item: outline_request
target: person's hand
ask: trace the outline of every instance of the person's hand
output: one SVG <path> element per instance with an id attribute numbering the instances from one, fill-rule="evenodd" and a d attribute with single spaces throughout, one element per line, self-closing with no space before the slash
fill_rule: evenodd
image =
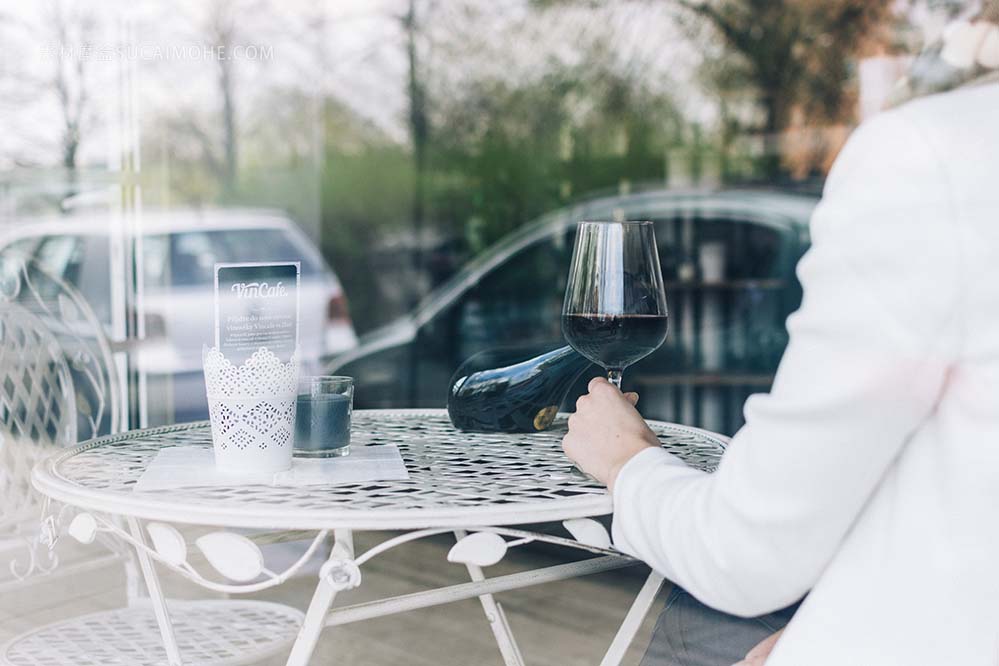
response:
<path id="1" fill-rule="evenodd" d="M 768 637 L 755 646 L 745 657 L 743 660 L 733 666 L 764 666 L 766 661 L 782 633 L 783 628 Z"/>
<path id="2" fill-rule="evenodd" d="M 562 443 L 565 454 L 583 470 L 612 489 L 620 468 L 633 457 L 647 448 L 660 446 L 658 440 L 635 408 L 639 396 L 635 393 L 623 394 L 605 378 L 597 377 L 588 384 L 589 393 L 580 397 L 576 404 L 576 412 L 570 416 L 568 423 L 569 430 Z"/>

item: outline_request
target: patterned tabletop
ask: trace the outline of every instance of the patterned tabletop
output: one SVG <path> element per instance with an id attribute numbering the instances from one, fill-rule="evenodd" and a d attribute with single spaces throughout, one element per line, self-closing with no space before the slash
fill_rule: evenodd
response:
<path id="1" fill-rule="evenodd" d="M 211 433 L 207 422 L 132 431 L 91 441 L 48 458 L 34 470 L 33 483 L 38 490 L 52 499 L 89 510 L 160 521 L 266 529 L 405 529 L 429 527 L 494 526 L 553 521 L 609 514 L 613 508 L 605 487 L 575 471 L 562 452 L 560 443 L 565 431 L 565 418 L 559 418 L 547 432 L 524 435 L 464 433 L 453 428 L 444 410 L 356 410 L 353 417 L 352 446 L 397 445 L 411 477 L 407 480 L 318 486 L 284 487 L 257 485 L 183 488 L 166 492 L 136 492 L 132 487 L 161 448 L 179 445 L 211 447 Z M 665 448 L 693 466 L 706 471 L 713 470 L 726 444 L 724 437 L 688 427 L 653 421 L 649 422 Z"/>

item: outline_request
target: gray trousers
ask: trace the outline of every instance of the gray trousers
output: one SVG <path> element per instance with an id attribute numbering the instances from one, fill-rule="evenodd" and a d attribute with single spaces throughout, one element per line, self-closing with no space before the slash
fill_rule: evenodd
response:
<path id="1" fill-rule="evenodd" d="M 789 622 L 799 604 L 760 617 L 742 618 L 726 614 L 703 605 L 678 586 L 674 586 L 669 595 L 664 609 L 659 617 L 649 646 L 641 662 L 641 666 L 731 666 L 744 658 L 747 652 L 768 636 L 782 628 Z"/>

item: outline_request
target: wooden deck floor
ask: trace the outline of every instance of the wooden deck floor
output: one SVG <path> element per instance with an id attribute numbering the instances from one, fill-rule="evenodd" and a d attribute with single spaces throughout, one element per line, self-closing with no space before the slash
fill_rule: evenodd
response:
<path id="1" fill-rule="evenodd" d="M 598 664 L 648 570 L 635 567 L 501 594 L 497 598 L 503 606 L 527 664 L 545 666 Z M 317 665 L 382 666 L 467 666 L 503 664 L 478 600 L 459 602 L 325 630 L 312 662 Z M 93 611 L 120 607 L 125 601 L 125 578 L 119 565 L 99 571 L 37 585 L 0 597 L 0 644 L 16 634 L 45 623 Z M 454 541 L 442 538 L 416 542 L 387 552 L 364 566 L 362 587 L 339 596 L 337 606 L 393 595 L 402 594 L 467 580 L 464 567 L 446 562 L 446 553 Z M 487 577 L 564 562 L 567 553 L 514 548 L 501 563 L 486 570 Z M 316 580 L 310 574 L 251 597 L 286 603 L 305 610 Z M 649 638 L 663 598 L 661 594 L 630 650 L 624 664 L 637 664 Z M 170 597 L 203 598 L 208 595 L 177 577 L 163 578 Z M 358 551 L 385 539 L 387 533 L 369 533 L 356 535 Z M 284 664 L 284 657 L 265 661 L 266 666 Z"/>

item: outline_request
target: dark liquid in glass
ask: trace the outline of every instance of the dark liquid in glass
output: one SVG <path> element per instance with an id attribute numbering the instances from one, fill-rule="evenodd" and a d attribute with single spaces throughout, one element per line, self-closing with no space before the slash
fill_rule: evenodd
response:
<path id="1" fill-rule="evenodd" d="M 580 353 L 592 361 L 608 369 L 623 369 L 648 355 L 662 345 L 668 333 L 668 317 L 664 315 L 623 315 L 569 314 L 562 316 L 562 331 L 568 342 Z"/>
<path id="2" fill-rule="evenodd" d="M 324 452 L 331 455 L 339 452 L 350 444 L 350 399 L 347 395 L 331 394 L 324 394 L 315 396 L 301 395 L 297 397 L 295 450 L 306 455 L 322 456 Z"/>

